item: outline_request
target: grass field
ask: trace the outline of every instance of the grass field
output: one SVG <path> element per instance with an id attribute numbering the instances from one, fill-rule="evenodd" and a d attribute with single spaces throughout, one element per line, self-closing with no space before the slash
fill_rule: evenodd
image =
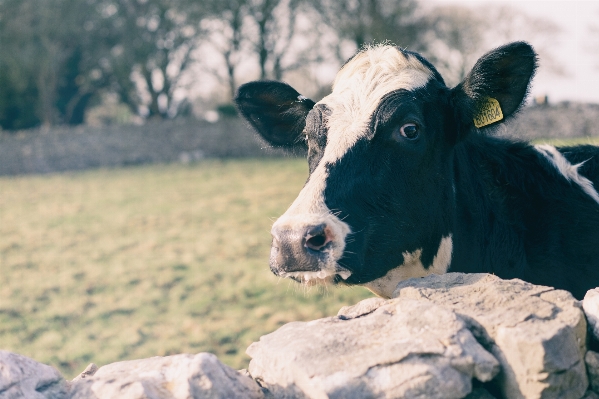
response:
<path id="1" fill-rule="evenodd" d="M 599 145 L 599 137 L 579 137 L 581 138 L 557 139 L 540 139 L 532 141 L 536 144 L 546 143 L 557 146 L 563 146 L 584 145 L 588 144 L 593 145 Z"/>
<path id="2" fill-rule="evenodd" d="M 155 166 L 44 176 L 0 177 L 0 348 L 18 352 L 56 367 L 71 379 L 91 361 L 99 365 L 120 360 L 188 352 L 210 351 L 235 368 L 247 367 L 248 358 L 244 351 L 250 343 L 290 321 L 307 320 L 335 314 L 340 307 L 372 295 L 363 288 L 313 288 L 308 292 L 293 282 L 276 278 L 267 268 L 272 220 L 282 214 L 298 193 L 307 175 L 307 165 L 302 159 L 280 160 L 208 161 L 186 166 L 179 165 Z"/>
<path id="3" fill-rule="evenodd" d="M 0 177 L 0 348 L 18 352 L 56 367 L 71 379 L 91 361 L 99 365 L 120 360 L 188 352 L 210 351 L 235 368 L 247 367 L 246 346 L 289 321 L 308 320 L 335 314 L 341 306 L 354 303 L 372 294 L 361 288 L 339 287 L 306 291 L 295 283 L 274 277 L 268 269 L 271 224 L 295 198 L 307 176 L 307 163 L 300 159 L 273 159 L 269 160 L 207 161 L 190 165 L 160 165 L 44 176 Z M 599 143 L 598 139 L 583 139 L 584 143 Z M 580 143 L 552 141 L 559 145 Z"/>

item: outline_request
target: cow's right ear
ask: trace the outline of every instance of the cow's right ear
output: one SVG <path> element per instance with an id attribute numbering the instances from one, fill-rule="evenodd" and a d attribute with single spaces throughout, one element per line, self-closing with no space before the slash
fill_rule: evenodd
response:
<path id="1" fill-rule="evenodd" d="M 289 149 L 306 148 L 306 144 L 302 132 L 305 126 L 307 113 L 315 106 L 315 102 L 303 96 L 290 86 L 284 83 L 275 81 L 255 81 L 240 86 L 234 100 L 240 113 L 263 138 L 273 146 Z"/>

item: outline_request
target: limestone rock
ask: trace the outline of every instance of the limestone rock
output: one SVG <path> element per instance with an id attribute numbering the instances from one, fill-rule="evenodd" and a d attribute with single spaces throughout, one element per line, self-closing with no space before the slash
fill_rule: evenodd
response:
<path id="1" fill-rule="evenodd" d="M 338 316 L 343 319 L 347 319 L 359 317 L 373 312 L 388 301 L 378 297 L 373 297 L 361 301 L 357 304 L 352 306 L 345 306 L 341 308 L 338 312 Z"/>
<path id="2" fill-rule="evenodd" d="M 387 301 L 368 299 L 353 307 L 343 308 L 338 317 L 331 317 L 309 322 L 292 322 L 265 336 L 248 348 L 247 352 L 252 358 L 249 368 L 250 374 L 269 390 L 275 398 L 431 398 L 463 398 L 472 391 L 472 378 L 487 382 L 499 372 L 498 362 L 477 342 L 464 323 L 452 312 L 429 302 L 405 299 Z"/>
<path id="3" fill-rule="evenodd" d="M 586 322 L 579 302 L 572 297 L 570 293 L 548 287 L 537 286 L 518 280 L 502 280 L 494 275 L 449 273 L 444 275 L 432 275 L 419 279 L 412 279 L 399 283 L 393 297 L 426 300 L 452 310 L 467 323 L 475 335 L 495 356 L 501 362 L 502 372 L 498 377 L 498 383 L 505 397 L 512 399 L 525 398 L 581 398 L 585 393 L 588 383 L 583 357 L 586 350 Z"/>
<path id="4" fill-rule="evenodd" d="M 97 365 L 93 363 L 90 363 L 83 372 L 82 372 L 76 377 L 71 381 L 71 383 L 75 382 L 81 379 L 88 378 L 94 375 L 95 373 L 98 369 Z"/>
<path id="5" fill-rule="evenodd" d="M 60 373 L 55 369 L 48 365 L 42 364 L 22 355 L 6 351 L 0 350 L 0 399 L 62 399 L 66 398 L 67 390 L 67 386 L 66 382 Z"/>
<path id="6" fill-rule="evenodd" d="M 589 329 L 592 333 L 594 339 L 599 341 L 599 288 L 598 288 L 587 291 L 587 292 L 582 302 L 583 309 L 586 316 L 589 325 Z"/>
<path id="7" fill-rule="evenodd" d="M 101 367 L 91 376 L 76 379 L 72 381 L 70 399 L 195 399 L 263 399 L 264 395 L 261 388 L 250 378 L 241 374 L 220 362 L 215 355 L 207 353 L 202 353 L 195 355 L 185 354 L 163 357 L 155 357 L 147 359 L 118 362 Z"/>
<path id="8" fill-rule="evenodd" d="M 585 356 L 585 361 L 587 368 L 587 372 L 589 377 L 590 387 L 591 390 L 599 393 L 599 353 L 591 351 L 588 351 Z"/>

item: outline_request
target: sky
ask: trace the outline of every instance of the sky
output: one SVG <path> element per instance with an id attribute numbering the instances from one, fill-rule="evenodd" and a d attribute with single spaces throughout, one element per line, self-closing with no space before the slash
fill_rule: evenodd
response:
<path id="1" fill-rule="evenodd" d="M 561 32 L 557 36 L 553 53 L 564 69 L 564 74 L 558 75 L 544 68 L 541 59 L 541 66 L 533 82 L 531 93 L 533 97 L 547 95 L 550 102 L 567 101 L 575 101 L 599 103 L 599 0 L 589 0 L 585 1 L 575 0 L 566 1 L 562 0 L 549 1 L 545 0 L 433 0 L 439 4 L 455 4 L 480 7 L 485 4 L 496 5 L 509 5 L 517 10 L 521 10 L 531 16 L 545 18 L 555 23 L 561 28 Z M 593 25 L 596 30 L 595 34 L 590 30 Z M 534 45 L 535 41 L 528 39 Z M 526 36 L 521 39 L 527 40 Z"/>

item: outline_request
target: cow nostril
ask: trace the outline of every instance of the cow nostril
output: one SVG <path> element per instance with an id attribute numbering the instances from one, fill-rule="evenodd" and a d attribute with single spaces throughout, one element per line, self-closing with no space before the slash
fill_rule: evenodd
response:
<path id="1" fill-rule="evenodd" d="M 316 250 L 320 250 L 326 243 L 326 236 L 323 234 L 320 235 L 311 237 L 306 242 L 306 246 L 311 249 Z"/>
<path id="2" fill-rule="evenodd" d="M 331 240 L 328 233 L 325 225 L 321 225 L 312 228 L 308 231 L 305 237 L 305 245 L 306 247 L 315 251 L 319 251 L 323 249 Z"/>

